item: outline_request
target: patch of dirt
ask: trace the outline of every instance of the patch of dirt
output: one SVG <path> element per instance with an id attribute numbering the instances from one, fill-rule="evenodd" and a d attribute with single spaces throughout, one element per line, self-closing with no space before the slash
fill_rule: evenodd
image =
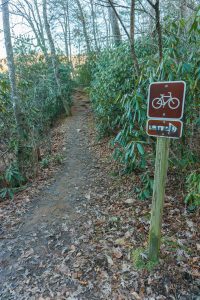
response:
<path id="1" fill-rule="evenodd" d="M 9 215 L 12 219 L 2 228 L 3 232 L 0 242 L 0 299 L 4 300 L 43 300 L 82 299 L 93 300 L 98 299 L 119 300 L 128 299 L 145 300 L 180 299 L 185 300 L 198 299 L 200 293 L 199 284 L 199 259 L 198 255 L 200 248 L 198 241 L 198 214 L 191 218 L 187 214 L 182 206 L 178 207 L 176 201 L 166 196 L 165 208 L 167 212 L 164 217 L 163 228 L 163 238 L 160 264 L 152 271 L 136 270 L 133 263 L 132 251 L 140 247 L 146 247 L 149 227 L 150 207 L 150 201 L 139 202 L 134 192 L 135 179 L 133 175 L 120 177 L 114 177 L 112 173 L 113 163 L 110 159 L 107 143 L 96 141 L 95 133 L 87 96 L 81 90 L 77 90 L 74 96 L 73 116 L 65 119 L 58 129 L 62 127 L 63 136 L 64 162 L 52 181 L 47 181 L 46 185 L 33 197 L 25 193 L 23 204 L 19 205 L 14 202 L 9 206 L 4 205 L 0 207 L 0 216 Z"/>

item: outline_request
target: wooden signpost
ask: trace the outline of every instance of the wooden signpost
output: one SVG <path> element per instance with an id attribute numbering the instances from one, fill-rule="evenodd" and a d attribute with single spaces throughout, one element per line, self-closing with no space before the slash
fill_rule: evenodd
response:
<path id="1" fill-rule="evenodd" d="M 161 236 L 162 218 L 164 201 L 166 177 L 167 177 L 168 161 L 170 141 L 170 138 L 180 138 L 182 135 L 182 129 L 183 125 L 181 119 L 183 116 L 185 97 L 186 84 L 182 81 L 177 81 L 173 82 L 162 82 L 152 83 L 149 88 L 148 103 L 148 118 L 146 131 L 148 135 L 157 137 L 156 156 L 154 181 L 152 205 L 149 238 L 149 259 L 154 261 L 158 260 L 159 256 Z"/>

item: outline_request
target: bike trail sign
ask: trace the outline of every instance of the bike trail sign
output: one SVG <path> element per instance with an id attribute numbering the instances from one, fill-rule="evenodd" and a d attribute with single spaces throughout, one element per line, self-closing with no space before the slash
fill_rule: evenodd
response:
<path id="1" fill-rule="evenodd" d="M 151 83 L 149 87 L 148 106 L 148 118 L 163 119 L 181 119 L 183 116 L 185 96 L 186 85 L 184 81 L 175 81 L 171 82 L 157 82 Z"/>
<path id="2" fill-rule="evenodd" d="M 167 137 L 174 138 L 178 138 L 182 136 L 182 131 L 183 125 L 182 121 L 178 120 L 168 120 L 152 119 L 148 119 L 147 124 L 147 131 L 148 135 L 152 136 Z"/>
<path id="3" fill-rule="evenodd" d="M 156 154 L 154 181 L 152 203 L 149 237 L 149 260 L 158 260 L 160 248 L 162 215 L 163 213 L 165 190 L 165 184 L 167 175 L 168 161 L 170 145 L 169 138 L 178 138 L 182 136 L 182 132 L 183 124 L 181 120 L 183 116 L 186 85 L 184 81 L 177 81 L 175 82 L 160 82 L 152 83 L 149 88 L 148 107 L 147 131 L 148 135 L 157 137 Z"/>

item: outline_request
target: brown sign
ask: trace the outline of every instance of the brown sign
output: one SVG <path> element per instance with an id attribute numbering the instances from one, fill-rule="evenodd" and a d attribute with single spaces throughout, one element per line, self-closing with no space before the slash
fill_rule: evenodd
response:
<path id="1" fill-rule="evenodd" d="M 172 138 L 180 138 L 182 135 L 182 131 L 183 125 L 182 121 L 178 120 L 163 120 L 153 119 L 149 119 L 147 122 L 147 134 L 151 136 L 156 136 Z"/>
<path id="2" fill-rule="evenodd" d="M 157 82 L 150 84 L 149 90 L 148 105 L 148 117 L 150 118 L 169 119 L 180 119 L 184 116 L 183 115 L 185 96 L 186 85 L 184 81 L 176 81 L 172 82 Z"/>

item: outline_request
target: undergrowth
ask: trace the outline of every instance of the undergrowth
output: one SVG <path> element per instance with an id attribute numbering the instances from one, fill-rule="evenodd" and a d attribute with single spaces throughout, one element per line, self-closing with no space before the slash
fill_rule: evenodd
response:
<path id="1" fill-rule="evenodd" d="M 139 61 L 140 71 L 140 76 L 138 77 L 135 72 L 128 44 L 123 43 L 118 47 L 105 50 L 96 58 L 96 62 L 91 69 L 92 79 L 90 86 L 90 95 L 95 116 L 99 137 L 112 136 L 113 158 L 124 166 L 124 173 L 136 171 L 141 174 L 141 187 L 137 189 L 138 194 L 141 199 L 145 199 L 151 197 L 152 193 L 154 164 L 155 156 L 155 138 L 148 137 L 146 133 L 147 107 L 147 98 L 149 83 L 157 81 L 169 81 L 184 80 L 187 86 L 183 137 L 178 141 L 172 139 L 170 153 L 169 167 L 173 172 L 182 174 L 182 179 L 187 182 L 187 190 L 188 196 L 185 201 L 190 207 L 199 206 L 199 192 L 192 178 L 189 174 L 193 174 L 193 170 L 199 169 L 199 161 L 200 146 L 198 140 L 200 129 L 199 108 L 200 110 L 200 71 L 199 67 L 200 61 L 200 47 L 198 46 L 199 30 L 200 19 L 197 13 L 193 22 L 184 20 L 176 21 L 166 20 L 163 29 L 163 59 L 160 64 L 155 41 L 153 37 L 145 36 L 136 40 L 136 53 Z M 199 175 L 195 173 L 197 179 Z"/>
<path id="2" fill-rule="evenodd" d="M 53 69 L 50 64 L 47 63 L 42 55 L 38 53 L 37 49 L 33 51 L 29 42 L 29 38 L 19 37 L 15 42 L 14 52 L 16 68 L 17 87 L 21 110 L 23 115 L 24 140 L 27 142 L 22 146 L 25 148 L 23 166 L 23 181 L 17 163 L 18 133 L 10 95 L 10 87 L 8 78 L 8 74 L 6 70 L 0 72 L 0 134 L 1 138 L 0 145 L 0 198 L 13 197 L 14 190 L 36 175 L 34 173 L 41 159 L 43 159 L 40 165 L 43 166 L 48 165 L 47 154 L 51 152 L 51 138 L 49 133 L 55 121 L 60 115 L 65 113 L 64 105 L 70 107 L 72 103 L 71 96 L 73 86 L 73 82 L 71 78 L 71 67 L 67 61 L 62 57 L 58 57 L 59 63 L 59 77 L 61 85 L 61 94 L 58 95 Z M 41 158 L 39 153 L 42 146 L 43 157 Z M 62 161 L 62 157 L 57 157 L 58 162 Z"/>

